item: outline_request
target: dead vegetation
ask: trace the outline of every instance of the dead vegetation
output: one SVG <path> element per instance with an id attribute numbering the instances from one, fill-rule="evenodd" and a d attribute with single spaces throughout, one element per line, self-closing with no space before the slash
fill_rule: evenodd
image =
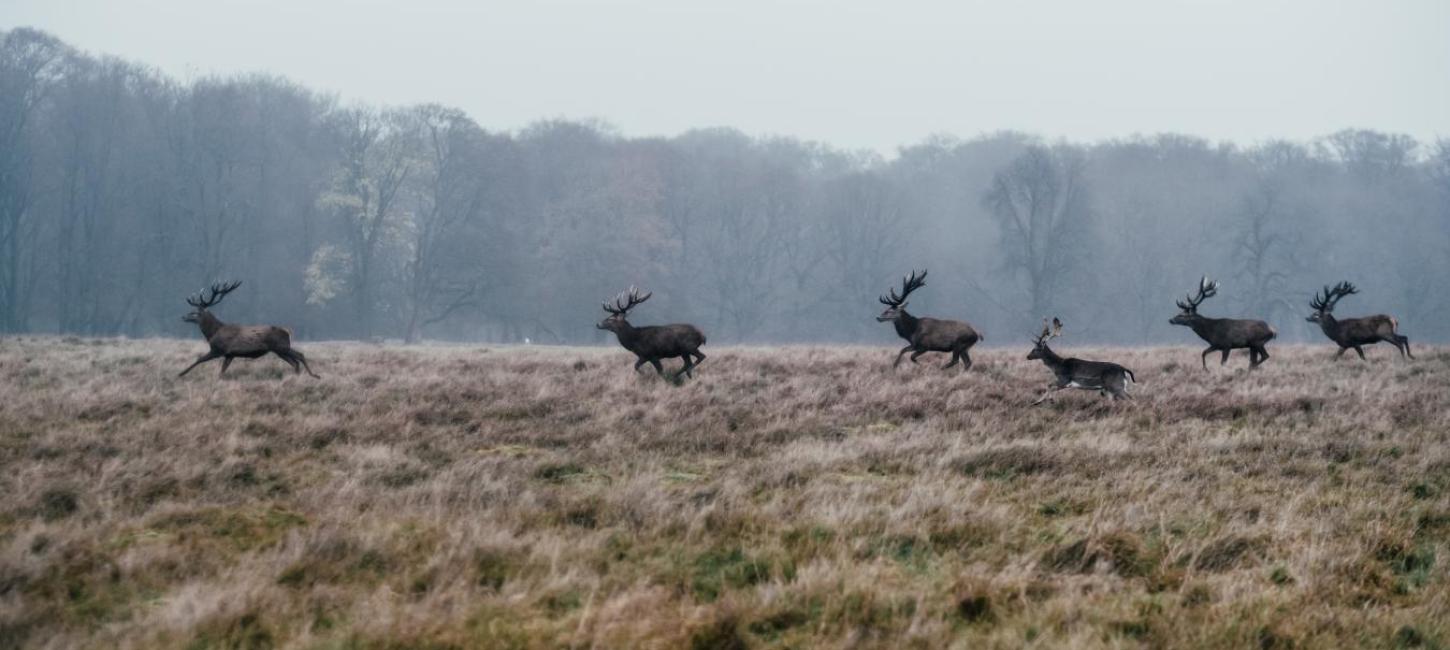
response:
<path id="1" fill-rule="evenodd" d="M 893 349 L 722 348 L 683 386 L 629 370 L 628 353 L 614 350 L 311 345 L 312 356 L 330 368 L 323 380 L 299 379 L 277 364 L 239 362 L 227 376 L 170 376 L 198 348 L 197 342 L 9 338 L 0 346 L 0 647 L 388 648 L 393 647 L 1221 647 L 1446 647 L 1450 640 L 1450 351 L 1428 347 L 1416 363 L 1371 353 L 1371 362 L 1333 362 L 1325 347 L 1283 347 L 1258 371 L 1197 368 L 1194 349 L 1072 350 L 1122 361 L 1140 375 L 1136 401 L 1112 403 L 1093 394 L 1069 394 L 1028 409 L 1052 377 L 1017 348 L 980 350 L 972 373 L 943 374 L 930 364 L 890 371 Z"/>

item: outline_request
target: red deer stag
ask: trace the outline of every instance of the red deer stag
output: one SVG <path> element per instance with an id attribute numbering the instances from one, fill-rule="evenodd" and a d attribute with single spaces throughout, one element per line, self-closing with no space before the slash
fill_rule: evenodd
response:
<path id="1" fill-rule="evenodd" d="M 1269 358 L 1265 345 L 1276 337 L 1277 331 L 1263 320 L 1210 318 L 1198 314 L 1197 308 L 1206 299 L 1216 295 L 1218 283 L 1205 276 L 1201 280 L 1196 297 L 1186 297 L 1188 302 L 1178 301 L 1177 306 L 1183 311 L 1169 320 L 1170 324 L 1188 326 L 1210 346 L 1200 355 L 1203 368 L 1207 371 L 1206 356 L 1215 351 L 1222 351 L 1221 365 L 1225 365 L 1233 349 L 1248 348 L 1250 358 L 1250 370 L 1255 369 Z"/>
<path id="2" fill-rule="evenodd" d="M 899 336 L 910 343 L 899 351 L 892 368 L 898 367 L 903 355 L 909 351 L 914 351 L 909 360 L 916 364 L 919 356 L 928 352 L 951 352 L 952 358 L 942 369 L 949 369 L 960 361 L 964 372 L 973 365 L 968 350 L 983 337 L 967 322 L 913 316 L 906 311 L 907 297 L 914 291 L 923 286 L 927 271 L 923 269 L 919 274 L 913 270 L 910 276 L 903 279 L 902 292 L 898 295 L 893 288 L 888 295 L 883 295 L 878 300 L 888 307 L 876 318 L 878 322 L 892 322 Z"/>
<path id="3" fill-rule="evenodd" d="M 1062 358 L 1047 346 L 1047 341 L 1061 335 L 1062 324 L 1057 318 L 1053 318 L 1050 327 L 1045 317 L 1042 331 L 1034 341 L 1034 348 L 1027 356 L 1027 360 L 1041 360 L 1056 376 L 1056 383 L 1045 392 L 1033 405 L 1039 404 L 1056 392 L 1066 388 L 1074 388 L 1099 391 L 1100 395 L 1111 395 L 1114 400 L 1130 398 L 1127 388 L 1127 381 L 1137 382 L 1134 373 L 1125 367 L 1112 362 L 1087 361 L 1075 358 Z"/>
<path id="4" fill-rule="evenodd" d="M 1410 351 L 1408 338 L 1397 333 L 1398 322 L 1395 318 L 1383 314 L 1338 320 L 1331 313 L 1339 299 L 1359 291 L 1349 282 L 1341 282 L 1333 288 L 1325 286 L 1322 295 L 1316 295 L 1310 305 L 1316 312 L 1306 319 L 1320 325 L 1325 335 L 1341 347 L 1334 358 L 1339 359 L 1347 349 L 1353 348 L 1363 361 L 1366 357 L 1361 346 L 1374 344 L 1381 341 L 1389 343 L 1398 349 L 1403 357 L 1414 358 Z"/>
<path id="5" fill-rule="evenodd" d="M 211 349 L 200 357 L 177 376 L 183 376 L 198 365 L 217 358 L 224 359 L 220 375 L 224 375 L 233 359 L 239 357 L 253 359 L 272 353 L 283 359 L 299 374 L 304 367 L 310 376 L 318 378 L 311 370 L 303 354 L 291 347 L 290 332 L 285 328 L 267 325 L 234 325 L 224 323 L 208 310 L 219 303 L 229 293 L 242 284 L 238 281 L 213 285 L 206 290 L 186 300 L 195 309 L 183 317 L 184 321 L 198 324 Z"/>
<path id="6" fill-rule="evenodd" d="M 622 346 L 638 356 L 634 367 L 636 371 L 646 362 L 651 363 L 661 376 L 665 375 L 660 359 L 679 357 L 684 361 L 683 368 L 672 376 L 677 379 L 682 375 L 693 377 L 692 370 L 707 357 L 698 348 L 706 343 L 705 335 L 695 326 L 687 324 L 635 327 L 626 320 L 629 310 L 650 298 L 653 293 L 640 294 L 640 289 L 631 285 L 628 291 L 617 295 L 612 305 L 608 302 L 602 304 L 603 309 L 611 315 L 597 324 L 597 328 L 614 332 Z"/>

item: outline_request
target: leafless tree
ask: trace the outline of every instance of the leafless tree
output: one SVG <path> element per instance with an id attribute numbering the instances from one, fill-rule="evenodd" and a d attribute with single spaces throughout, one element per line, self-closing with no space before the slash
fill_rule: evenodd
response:
<path id="1" fill-rule="evenodd" d="M 1084 173 L 1086 161 L 1080 152 L 1064 146 L 1052 148 L 1035 145 L 1026 149 L 1016 160 L 995 175 L 983 200 L 1000 227 L 1005 267 L 1026 280 L 1031 313 L 1045 313 L 1070 273 L 1082 264 L 1084 256 L 1080 253 L 1090 216 L 1090 208 Z"/>

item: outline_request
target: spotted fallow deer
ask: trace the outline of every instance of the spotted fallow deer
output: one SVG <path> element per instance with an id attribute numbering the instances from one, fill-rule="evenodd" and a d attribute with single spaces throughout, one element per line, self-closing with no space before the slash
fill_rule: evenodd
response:
<path id="1" fill-rule="evenodd" d="M 283 359 L 299 374 L 304 367 L 310 376 L 318 378 L 311 370 L 303 354 L 291 346 L 290 331 L 282 327 L 267 325 L 236 325 L 224 323 L 208 310 L 241 285 L 240 281 L 212 285 L 207 289 L 186 300 L 194 309 L 182 318 L 185 322 L 197 323 L 210 348 L 177 376 L 183 376 L 200 364 L 219 358 L 224 359 L 219 375 L 224 375 L 232 360 L 237 357 L 253 359 L 272 353 Z"/>
<path id="2" fill-rule="evenodd" d="M 1045 317 L 1042 331 L 1034 340 L 1034 348 L 1027 356 L 1027 360 L 1040 360 L 1056 375 L 1056 382 L 1033 405 L 1039 404 L 1056 392 L 1068 388 L 1074 388 L 1099 391 L 1100 395 L 1111 395 L 1114 400 L 1131 398 L 1126 388 L 1128 380 L 1136 384 L 1136 378 L 1132 371 L 1116 363 L 1084 360 L 1073 358 L 1062 358 L 1047 345 L 1048 340 L 1061 335 L 1062 323 L 1057 318 L 1053 318 L 1050 327 Z"/>

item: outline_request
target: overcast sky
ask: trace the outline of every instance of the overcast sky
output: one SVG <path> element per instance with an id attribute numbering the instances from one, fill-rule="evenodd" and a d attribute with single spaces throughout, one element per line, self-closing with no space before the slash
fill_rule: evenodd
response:
<path id="1" fill-rule="evenodd" d="M 267 70 L 350 100 L 395 104 L 435 101 L 465 109 L 488 129 L 513 129 L 545 117 L 600 118 L 629 135 L 675 134 L 693 127 L 732 126 L 753 134 L 781 134 L 888 152 L 937 132 L 968 136 L 1008 128 L 1082 141 L 1169 130 L 1249 144 L 1273 137 L 1306 139 L 1347 127 L 1370 127 L 1427 139 L 1450 135 L 1450 2 L 1439 0 L 1354 2 L 1314 0 L 1227 2 L 848 1 L 686 0 L 484 2 L 469 0 L 0 0 L 0 29 L 26 25 L 48 30 L 81 49 L 146 62 L 184 80 L 212 73 Z"/>

